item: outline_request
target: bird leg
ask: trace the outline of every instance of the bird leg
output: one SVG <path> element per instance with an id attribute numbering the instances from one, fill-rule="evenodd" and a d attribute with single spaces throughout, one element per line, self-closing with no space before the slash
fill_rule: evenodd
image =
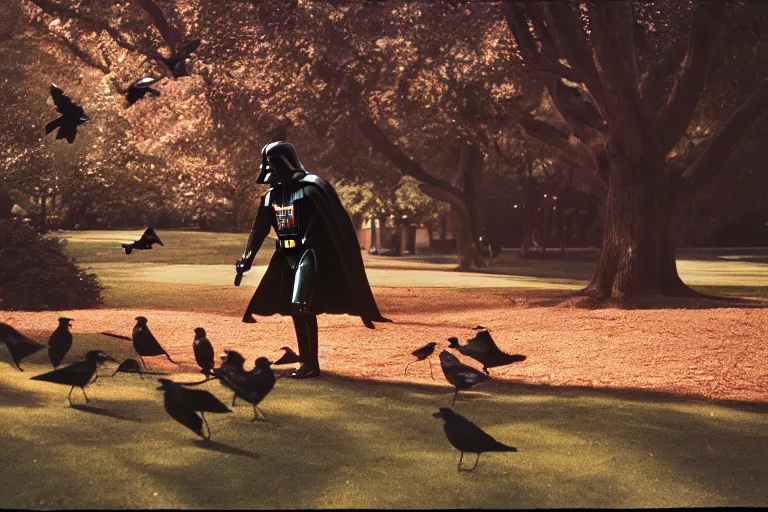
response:
<path id="1" fill-rule="evenodd" d="M 206 440 L 210 440 L 211 435 L 211 431 L 208 423 L 207 420 L 204 415 L 204 412 L 201 411 L 201 416 L 208 433 L 206 437 L 204 434 L 203 438 Z"/>
<path id="2" fill-rule="evenodd" d="M 471 469 L 465 470 L 468 471 L 473 471 L 475 470 L 477 466 L 479 461 L 480 453 L 477 453 L 477 456 L 476 461 L 474 465 Z"/>
<path id="3" fill-rule="evenodd" d="M 490 374 L 487 368 L 487 366 L 486 368 L 484 365 L 483 370 L 489 377 L 490 375 Z"/>
<path id="4" fill-rule="evenodd" d="M 432 366 L 431 364 L 431 360 L 428 359 L 428 361 L 430 369 L 430 375 L 433 380 L 435 380 L 433 374 Z"/>
<path id="5" fill-rule="evenodd" d="M 72 400 L 71 397 L 73 391 L 75 386 L 72 386 L 69 393 L 68 397 L 70 405 L 70 407 L 73 406 Z"/>
<path id="6" fill-rule="evenodd" d="M 407 375 L 407 369 L 410 365 L 411 364 L 417 361 L 412 361 L 410 362 L 406 365 L 404 375 Z"/>
<path id="7" fill-rule="evenodd" d="M 461 450 L 460 460 L 457 467 L 457 471 L 460 472 L 462 471 L 461 465 L 463 460 L 463 456 L 464 452 L 462 451 Z"/>
<path id="8" fill-rule="evenodd" d="M 141 363 L 144 368 L 148 368 L 146 366 L 145 360 L 144 362 L 143 356 L 139 355 Z"/>
<path id="9" fill-rule="evenodd" d="M 89 403 L 90 401 L 87 396 L 85 392 L 84 387 L 82 388 L 81 389 L 86 400 L 86 403 Z"/>
<path id="10" fill-rule="evenodd" d="M 458 387 L 455 392 L 452 404 L 452 408 L 454 404 L 455 406 L 455 402 L 457 398 L 459 391 Z"/>
<path id="11" fill-rule="evenodd" d="M 268 421 L 265 414 L 261 410 L 257 405 L 254 405 L 254 417 L 251 421 Z M 264 419 L 262 420 L 258 415 L 259 411 L 264 417 Z"/>
<path id="12" fill-rule="evenodd" d="M 235 405 L 237 395 L 235 394 L 233 397 L 232 403 L 232 407 L 236 406 Z"/>

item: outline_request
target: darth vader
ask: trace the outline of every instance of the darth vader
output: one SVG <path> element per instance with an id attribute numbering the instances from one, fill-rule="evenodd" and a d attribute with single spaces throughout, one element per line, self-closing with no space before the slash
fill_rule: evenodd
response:
<path id="1" fill-rule="evenodd" d="M 373 322 L 389 322 L 379 312 L 367 279 L 355 230 L 333 187 L 328 182 L 304 169 L 292 145 L 285 142 L 274 142 L 263 147 L 258 183 L 271 185 L 270 190 L 262 197 L 245 252 L 236 264 L 236 286 L 243 273 L 250 269 L 254 258 L 271 228 L 277 233 L 276 248 L 267 269 L 246 310 L 243 321 L 249 323 L 255 322 L 253 315 L 269 315 L 278 314 L 292 316 L 302 364 L 291 376 L 297 378 L 311 378 L 319 375 L 317 314 L 348 314 L 360 317 L 366 327 L 374 328 Z"/>

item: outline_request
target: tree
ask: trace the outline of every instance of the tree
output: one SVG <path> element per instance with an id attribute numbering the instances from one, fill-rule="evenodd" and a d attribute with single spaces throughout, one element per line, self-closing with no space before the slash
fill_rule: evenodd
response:
<path id="1" fill-rule="evenodd" d="M 598 1 L 582 4 L 563 2 L 539 3 L 503 2 L 502 9 L 508 26 L 526 63 L 539 74 L 549 76 L 547 89 L 567 128 L 563 129 L 533 118 L 524 118 L 522 123 L 528 134 L 558 149 L 580 169 L 607 182 L 603 245 L 596 271 L 585 293 L 595 298 L 630 299 L 644 294 L 689 295 L 693 293 L 679 278 L 675 262 L 673 222 L 677 209 L 719 173 L 753 122 L 768 108 L 768 81 L 762 80 L 751 95 L 712 136 L 708 145 L 690 165 L 680 170 L 667 164 L 668 156 L 686 132 L 707 81 L 718 31 L 725 15 L 726 2 L 718 0 L 701 0 L 694 3 L 689 40 L 683 52 L 671 51 L 641 73 L 637 51 L 642 37 L 649 36 L 653 20 L 641 19 L 649 11 L 665 9 L 678 16 L 690 2 L 676 2 L 673 8 L 659 5 L 640 13 L 633 11 L 632 1 Z"/>

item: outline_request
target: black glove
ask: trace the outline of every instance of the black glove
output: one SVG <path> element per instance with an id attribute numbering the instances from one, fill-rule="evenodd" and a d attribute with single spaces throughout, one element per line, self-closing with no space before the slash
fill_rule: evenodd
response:
<path id="1" fill-rule="evenodd" d="M 236 272 L 237 274 L 234 282 L 235 286 L 239 286 L 242 280 L 243 273 L 247 272 L 251 269 L 254 256 L 250 251 L 246 251 L 241 258 L 237 260 L 236 265 Z"/>

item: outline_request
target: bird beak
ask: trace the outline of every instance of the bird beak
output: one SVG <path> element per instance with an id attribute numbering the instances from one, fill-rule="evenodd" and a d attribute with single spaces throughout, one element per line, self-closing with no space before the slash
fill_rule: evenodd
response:
<path id="1" fill-rule="evenodd" d="M 91 120 L 90 119 L 88 116 L 83 116 L 78 119 L 83 122 L 87 122 Z"/>
<path id="2" fill-rule="evenodd" d="M 435 412 L 437 413 L 433 413 L 432 416 L 434 418 L 439 418 L 441 417 L 441 413 L 439 412 Z"/>

